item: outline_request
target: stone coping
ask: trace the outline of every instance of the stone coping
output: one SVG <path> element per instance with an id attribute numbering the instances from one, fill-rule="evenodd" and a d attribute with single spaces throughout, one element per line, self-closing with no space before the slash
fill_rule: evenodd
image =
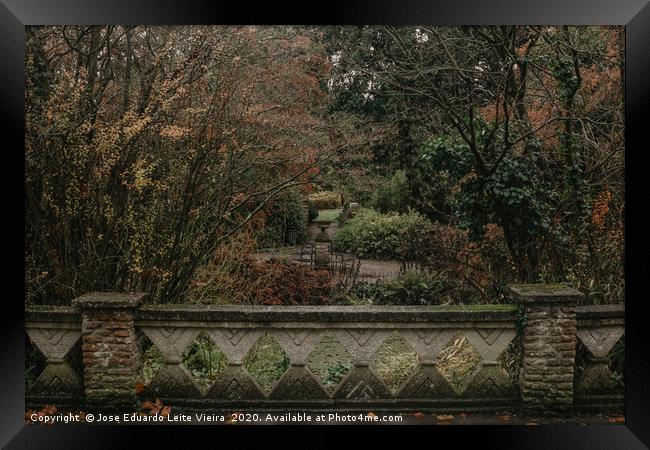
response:
<path id="1" fill-rule="evenodd" d="M 469 305 L 447 306 L 247 306 L 225 305 L 221 306 L 211 305 L 143 305 L 136 312 L 136 320 L 216 321 L 221 322 L 477 322 L 510 321 L 515 319 L 516 305 Z"/>
<path id="2" fill-rule="evenodd" d="M 72 305 L 82 308 L 95 309 L 115 309 L 134 308 L 141 304 L 144 299 L 149 295 L 145 293 L 125 293 L 103 292 L 90 292 L 72 300 Z"/>
<path id="3" fill-rule="evenodd" d="M 577 306 L 576 309 L 577 319 L 604 319 L 625 318 L 625 304 L 612 304 L 610 305 L 591 305 Z"/>
<path id="4" fill-rule="evenodd" d="M 622 304 L 614 304 L 610 305 L 588 305 L 576 307 L 576 316 L 579 327 L 619 326 L 624 326 L 625 322 L 625 306 Z"/>
<path id="5" fill-rule="evenodd" d="M 563 284 L 511 284 L 505 288 L 514 298 L 523 303 L 574 303 L 585 296 L 583 293 Z"/>
<path id="6" fill-rule="evenodd" d="M 421 323 L 436 322 L 514 322 L 516 305 L 502 305 L 404 306 L 252 306 L 226 305 L 150 304 L 141 306 L 135 309 L 135 319 L 141 321 L 232 322 L 259 322 L 263 323 L 274 322 L 330 322 L 388 323 L 393 322 Z M 26 322 L 75 322 L 81 320 L 81 308 L 72 306 L 35 306 L 26 308 Z"/>
<path id="7" fill-rule="evenodd" d="M 71 306 L 47 306 L 40 305 L 36 306 L 25 307 L 25 318 L 26 322 L 81 322 L 81 314 L 79 309 Z"/>
<path id="8" fill-rule="evenodd" d="M 143 320 L 172 320 L 263 321 L 337 321 L 348 322 L 352 321 L 375 322 L 398 321 L 412 322 L 435 321 L 497 321 L 514 319 L 515 305 L 464 305 L 442 306 L 272 306 L 198 305 L 168 304 L 166 305 L 144 305 L 139 307 L 136 314 L 137 318 Z M 73 322 L 80 321 L 81 309 L 73 306 L 54 306 L 36 305 L 25 308 L 26 322 Z M 576 307 L 577 320 L 617 319 L 623 321 L 625 316 L 625 307 L 622 303 L 610 305 L 588 305 Z"/>

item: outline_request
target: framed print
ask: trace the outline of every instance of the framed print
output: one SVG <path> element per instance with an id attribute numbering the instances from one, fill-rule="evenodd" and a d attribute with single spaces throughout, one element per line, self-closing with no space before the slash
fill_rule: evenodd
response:
<path id="1" fill-rule="evenodd" d="M 375 433 L 422 433 L 462 440 L 474 435 L 502 448 L 642 448 L 648 444 L 647 335 L 642 306 L 643 221 L 629 215 L 644 208 L 642 161 L 647 89 L 650 8 L 642 1 L 585 3 L 480 2 L 325 5 L 320 16 L 300 10 L 170 2 L 2 2 L 4 136 L 15 138 L 7 148 L 6 202 L 22 212 L 6 215 L 20 224 L 7 241 L 22 233 L 22 270 L 7 280 L 20 292 L 6 300 L 2 431 L 7 448 L 88 446 L 100 439 L 112 448 L 126 445 L 132 431 L 160 434 L 191 424 L 193 432 L 243 433 L 245 425 L 270 435 L 317 430 L 326 435 L 331 425 Z"/>

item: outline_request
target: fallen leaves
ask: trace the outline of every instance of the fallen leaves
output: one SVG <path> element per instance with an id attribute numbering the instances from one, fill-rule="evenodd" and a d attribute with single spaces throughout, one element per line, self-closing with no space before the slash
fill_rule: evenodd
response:
<path id="1" fill-rule="evenodd" d="M 613 417 L 608 418 L 608 422 L 613 423 L 625 423 L 625 419 L 624 416 L 617 416 Z"/>
<path id="2" fill-rule="evenodd" d="M 140 395 L 144 390 L 145 386 L 143 383 L 136 383 L 135 388 L 136 395 Z"/>
<path id="3" fill-rule="evenodd" d="M 40 410 L 36 411 L 31 409 L 25 412 L 25 421 L 28 423 L 34 423 L 39 420 L 32 420 L 32 417 L 35 413 L 37 417 L 49 416 L 54 415 L 57 411 L 57 407 L 53 405 L 46 405 Z M 52 425 L 52 422 L 49 422 L 48 425 Z"/>
<path id="4" fill-rule="evenodd" d="M 239 412 L 235 412 L 228 415 L 224 423 L 226 424 L 230 424 L 237 423 L 237 417 L 238 417 L 242 414 Z"/>
<path id="5" fill-rule="evenodd" d="M 168 416 L 171 411 L 171 407 L 163 405 L 160 399 L 156 399 L 156 402 L 147 401 L 143 402 L 141 407 L 144 412 L 150 415 L 154 415 L 158 414 L 162 416 Z"/>
<path id="6" fill-rule="evenodd" d="M 448 422 L 453 420 L 455 416 L 451 415 L 435 415 L 436 419 L 440 422 Z"/>

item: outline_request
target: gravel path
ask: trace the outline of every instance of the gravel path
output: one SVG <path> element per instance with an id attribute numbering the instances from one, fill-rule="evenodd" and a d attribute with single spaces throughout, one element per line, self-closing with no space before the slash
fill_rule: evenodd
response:
<path id="1" fill-rule="evenodd" d="M 364 281 L 373 282 L 380 279 L 391 279 L 397 277 L 399 274 L 401 263 L 395 260 L 376 260 L 360 259 L 360 267 L 359 280 Z M 273 258 L 289 258 L 293 254 L 300 252 L 300 246 L 294 247 L 285 247 L 268 252 L 262 252 L 254 254 L 257 259 L 261 261 L 267 260 Z"/>
<path id="2" fill-rule="evenodd" d="M 360 259 L 360 266 L 359 281 L 374 282 L 378 280 L 386 280 L 394 278 L 399 275 L 401 265 L 400 261 L 394 260 L 380 260 Z M 279 258 L 290 258 L 292 254 L 298 254 L 301 248 L 299 245 L 292 247 L 284 247 L 271 251 L 255 253 L 255 257 L 259 260 L 267 260 L 274 257 Z M 307 238 L 312 241 L 320 230 L 314 223 L 310 223 L 307 228 Z M 336 221 L 331 223 L 327 230 L 328 235 L 333 239 L 340 225 Z"/>

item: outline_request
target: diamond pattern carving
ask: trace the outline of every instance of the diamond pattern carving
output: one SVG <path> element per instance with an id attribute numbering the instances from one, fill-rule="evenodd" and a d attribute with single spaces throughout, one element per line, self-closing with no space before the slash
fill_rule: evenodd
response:
<path id="1" fill-rule="evenodd" d="M 202 396 L 202 392 L 201 388 L 184 366 L 172 363 L 163 365 L 153 378 L 146 388 L 145 395 L 149 397 L 170 398 L 193 398 Z"/>
<path id="2" fill-rule="evenodd" d="M 48 363 L 44 370 L 34 382 L 29 393 L 36 394 L 54 396 L 67 396 L 75 394 L 81 394 L 82 388 L 81 378 L 79 376 L 66 361 Z"/>
<path id="3" fill-rule="evenodd" d="M 262 389 L 240 365 L 229 365 L 219 377 L 209 390 L 206 396 L 215 399 L 238 400 L 246 400 L 251 399 L 256 400 L 265 398 Z"/>
<path id="4" fill-rule="evenodd" d="M 303 329 L 280 329 L 270 331 L 270 335 L 277 341 L 284 350 L 293 364 L 304 364 L 307 357 L 321 338 L 321 334 L 315 330 Z"/>
<path id="5" fill-rule="evenodd" d="M 217 376 L 224 370 L 227 363 L 227 358 L 212 341 L 206 333 L 201 332 L 187 349 L 183 356 L 182 364 L 201 385 L 206 387 L 213 383 Z"/>
<path id="6" fill-rule="evenodd" d="M 336 337 L 352 354 L 358 361 L 367 361 L 372 354 L 376 351 L 390 333 L 389 330 L 381 329 L 337 329 L 332 331 Z"/>
<path id="7" fill-rule="evenodd" d="M 623 387 L 622 383 L 612 378 L 612 373 L 610 368 L 604 363 L 587 365 L 576 384 L 576 393 L 583 394 L 606 394 L 621 388 Z"/>
<path id="8" fill-rule="evenodd" d="M 480 354 L 483 361 L 496 361 L 516 335 L 516 331 L 513 329 L 498 328 L 490 329 L 477 328 L 479 329 L 467 330 L 463 332 L 476 351 Z"/>
<path id="9" fill-rule="evenodd" d="M 392 395 L 389 390 L 379 378 L 366 366 L 358 366 L 353 368 L 341 384 L 335 393 L 333 398 L 352 400 L 365 400 L 383 398 L 392 398 Z"/>
<path id="10" fill-rule="evenodd" d="M 582 328 L 578 329 L 577 336 L 591 356 L 586 356 L 587 363 L 579 377 L 575 385 L 575 390 L 577 394 L 584 395 L 590 395 L 611 394 L 623 389 L 623 383 L 613 378 L 613 374 L 611 369 L 608 365 L 608 361 L 607 356 L 624 334 L 624 326 L 600 326 L 602 327 Z"/>
<path id="11" fill-rule="evenodd" d="M 353 361 L 353 357 L 350 353 L 335 337 L 330 334 L 325 334 L 308 356 L 307 362 L 307 366 L 320 382 L 329 392 L 333 392 L 342 379 L 352 366 Z"/>
<path id="12" fill-rule="evenodd" d="M 275 399 L 290 399 L 294 400 L 315 399 L 325 399 L 330 398 L 328 394 L 310 372 L 303 367 L 291 366 L 280 380 L 268 398 Z"/>
<path id="13" fill-rule="evenodd" d="M 393 399 L 408 400 L 399 404 L 436 405 L 443 399 L 461 402 L 468 399 L 487 400 L 489 404 L 517 396 L 517 385 L 500 364 L 500 359 L 508 360 L 506 350 L 517 335 L 510 318 L 473 322 L 469 314 L 467 321 L 438 323 L 436 314 L 431 323 L 413 322 L 411 313 L 380 321 L 354 323 L 345 315 L 314 314 L 312 310 L 297 320 L 290 309 L 275 316 L 282 322 L 261 322 L 257 311 L 248 323 L 246 313 L 227 314 L 210 324 L 189 314 L 179 322 L 156 318 L 151 309 L 143 308 L 136 317 L 136 326 L 153 344 L 145 356 L 150 360 L 145 395 L 151 398 L 190 399 L 205 397 L 225 404 L 244 405 L 249 400 L 270 400 L 319 405 L 391 405 Z M 83 381 L 66 357 L 80 340 L 82 333 L 71 324 L 43 325 L 69 328 L 34 328 L 42 322 L 32 322 L 26 331 L 46 360 L 45 368 L 32 386 L 31 393 L 56 396 L 83 393 Z M 623 385 L 613 378 L 607 356 L 625 332 L 619 321 L 591 321 L 599 326 L 577 329 L 577 336 L 589 353 L 586 366 L 576 381 L 575 391 L 586 395 L 608 393 Z M 559 373 L 551 379 L 573 380 L 572 375 Z M 204 361 L 217 363 L 216 370 L 205 370 Z M 219 317 L 215 311 L 210 310 L 211 317 Z M 93 348 L 102 352 L 101 343 Z M 542 360 L 545 354 L 543 348 L 539 350 Z M 39 356 L 38 367 L 43 367 Z"/>
<path id="14" fill-rule="evenodd" d="M 506 371 L 499 364 L 482 364 L 480 368 L 475 373 L 467 382 L 463 391 L 463 398 L 493 398 L 497 400 L 501 398 L 509 398 L 515 396 L 517 392 Z"/>
<path id="15" fill-rule="evenodd" d="M 245 356 L 258 339 L 264 334 L 264 330 L 259 330 L 244 328 L 219 328 L 207 330 L 207 333 L 211 339 L 224 353 L 230 361 L 237 364 L 241 364 Z"/>
<path id="16" fill-rule="evenodd" d="M 444 346 L 453 336 L 454 332 L 446 329 L 405 329 L 400 331 L 400 334 L 406 339 L 416 352 L 421 361 L 433 361 Z"/>
<path id="17" fill-rule="evenodd" d="M 168 362 L 173 362 L 180 363 L 182 355 L 199 333 L 200 329 L 190 328 L 177 328 L 157 327 L 155 328 L 144 328 L 143 330 L 146 335 L 160 351 Z"/>
<path id="18" fill-rule="evenodd" d="M 417 372 L 407 380 L 396 396 L 397 398 L 406 399 L 430 399 L 455 397 L 456 393 L 449 383 L 440 373 L 434 365 L 430 364 L 422 364 Z"/>
<path id="19" fill-rule="evenodd" d="M 594 357 L 600 358 L 605 357 L 616 343 L 624 334 L 624 327 L 620 326 L 616 326 L 614 327 L 602 327 L 582 329 L 578 329 L 576 334 L 581 341 L 587 348 L 591 352 Z"/>
<path id="20" fill-rule="evenodd" d="M 26 331 L 32 341 L 48 360 L 63 360 L 70 350 L 81 337 L 81 332 L 77 330 L 63 329 L 59 329 L 27 328 Z"/>

